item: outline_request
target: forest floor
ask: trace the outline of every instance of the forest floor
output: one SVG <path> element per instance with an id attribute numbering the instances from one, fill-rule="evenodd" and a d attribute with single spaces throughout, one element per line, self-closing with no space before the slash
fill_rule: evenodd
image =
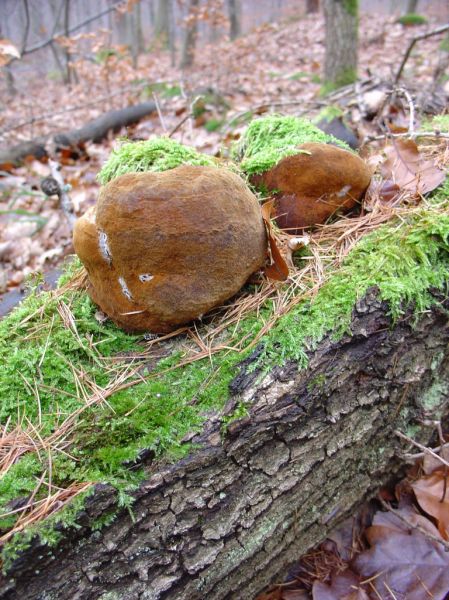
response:
<path id="1" fill-rule="evenodd" d="M 95 176 L 118 138 L 145 139 L 170 132 L 193 110 L 197 117 L 188 118 L 172 137 L 205 153 L 217 154 L 238 137 L 249 117 L 269 109 L 286 114 L 303 114 L 313 117 L 330 102 L 320 95 L 322 66 L 324 58 L 324 24 L 321 16 L 311 16 L 293 21 L 268 24 L 233 42 L 225 41 L 198 49 L 195 63 L 190 70 L 183 72 L 171 65 L 169 52 L 153 50 L 139 58 L 138 69 L 133 69 L 127 49 L 106 47 L 101 33 L 80 43 L 91 43 L 97 57 L 96 62 L 74 55 L 79 84 L 68 87 L 50 77 L 43 86 L 41 80 L 23 77 L 17 82 L 18 94 L 8 102 L 5 81 L 0 83 L 4 104 L 0 113 L 0 143 L 5 147 L 80 127 L 107 111 L 151 99 L 157 99 L 160 111 L 98 144 L 88 143 L 81 158 L 63 157 L 62 179 L 71 186 L 71 198 L 78 216 L 95 203 L 99 185 Z M 70 228 L 62 215 L 57 201 L 48 199 L 40 190 L 40 181 L 51 173 L 47 164 L 33 160 L 0 178 L 0 295 L 8 291 L 17 291 L 31 272 L 51 270 L 73 251 Z M 413 37 L 437 26 L 435 22 L 407 28 L 394 22 L 394 18 L 363 16 L 360 21 L 360 77 L 390 82 L 397 70 L 408 43 Z M 441 54 L 439 50 L 441 36 L 421 41 L 415 48 L 404 72 L 404 81 L 415 90 L 428 91 Z M 365 123 L 353 123 L 362 138 L 366 132 Z"/>

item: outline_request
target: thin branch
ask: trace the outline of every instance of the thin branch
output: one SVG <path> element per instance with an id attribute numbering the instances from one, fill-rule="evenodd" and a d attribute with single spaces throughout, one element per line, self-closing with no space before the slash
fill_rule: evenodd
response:
<path id="1" fill-rule="evenodd" d="M 417 131 L 411 136 L 409 132 L 399 133 L 392 133 L 388 132 L 375 136 L 367 136 L 363 141 L 360 147 L 362 147 L 367 144 L 376 141 L 393 138 L 404 138 L 413 137 L 414 139 L 423 137 L 427 137 L 441 139 L 449 139 L 449 133 L 443 133 L 439 131 L 433 131 L 431 132 L 427 131 L 423 132 L 421 131 Z"/>
<path id="2" fill-rule="evenodd" d="M 446 466 L 449 467 L 449 462 L 448 462 L 433 451 L 425 446 L 417 442 L 405 434 L 399 431 L 394 431 L 395 435 L 407 441 L 429 455 L 432 456 Z"/>
<path id="3" fill-rule="evenodd" d="M 169 138 L 173 136 L 181 127 L 190 117 L 193 117 L 193 113 L 189 112 L 176 124 L 168 134 Z"/>
<path id="4" fill-rule="evenodd" d="M 408 460 L 416 460 L 424 458 L 426 456 L 427 452 L 422 452 L 413 454 L 412 453 L 404 454 L 403 457 L 404 458 Z M 441 452 L 441 450 L 446 450 L 444 449 L 449 448 L 449 443 L 446 443 L 442 446 L 438 446 L 434 448 L 430 449 L 436 453 Z"/>
<path id="5" fill-rule="evenodd" d="M 88 24 L 100 18 L 118 8 L 119 6 L 124 4 L 124 0 L 120 0 L 112 5 L 105 9 L 88 18 L 80 23 L 69 28 L 67 32 L 69 34 L 73 33 L 81 29 Z M 22 55 L 33 53 L 49 45 L 54 42 L 56 38 L 66 35 L 66 31 L 59 31 L 58 33 L 53 33 L 51 37 L 44 41 L 40 42 L 29 48 L 23 51 Z"/>
<path id="6" fill-rule="evenodd" d="M 25 51 L 26 43 L 28 38 L 30 26 L 30 18 L 28 0 L 23 0 L 23 2 L 25 13 L 25 26 L 23 36 L 22 38 L 21 49 L 20 53 L 22 56 Z"/>
<path id="7" fill-rule="evenodd" d="M 74 222 L 76 219 L 73 213 L 73 205 L 71 200 L 66 190 L 66 185 L 63 179 L 61 171 L 61 167 L 58 162 L 50 159 L 49 162 L 52 177 L 54 178 L 57 183 L 59 187 L 59 191 L 58 195 L 60 200 L 61 207 L 69 223 L 71 228 L 73 228 Z"/>
<path id="8" fill-rule="evenodd" d="M 419 35 L 412 39 L 404 55 L 403 59 L 395 77 L 394 84 L 397 84 L 401 76 L 406 63 L 410 55 L 412 50 L 417 42 L 439 34 L 449 30 L 449 23 L 436 29 L 426 33 Z"/>
<path id="9" fill-rule="evenodd" d="M 35 123 L 44 121 L 60 115 L 85 109 L 85 108 L 99 104 L 106 101 L 111 98 L 123 94 L 131 92 L 138 92 L 143 87 L 150 85 L 156 85 L 162 83 L 171 83 L 168 81 L 157 81 L 153 82 L 140 82 L 127 87 L 121 88 L 107 95 L 98 97 L 91 101 L 70 107 L 67 107 L 60 110 L 42 114 L 24 121 L 22 121 L 13 126 L 0 130 L 0 136 L 10 132 Z"/>
<path id="10" fill-rule="evenodd" d="M 164 133 L 167 133 L 167 130 L 164 118 L 161 109 L 159 101 L 157 94 L 154 91 L 152 95 L 155 103 L 159 119 L 162 127 L 164 131 Z"/>
<path id="11" fill-rule="evenodd" d="M 398 88 L 394 91 L 394 95 L 400 95 L 404 96 L 408 103 L 409 107 L 409 122 L 408 133 L 410 136 L 414 136 L 415 110 L 415 107 L 411 96 L 407 89 L 403 88 Z"/>

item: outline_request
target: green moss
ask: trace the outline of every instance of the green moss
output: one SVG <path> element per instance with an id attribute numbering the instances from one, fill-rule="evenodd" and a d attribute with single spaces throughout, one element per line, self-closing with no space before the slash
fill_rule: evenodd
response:
<path id="1" fill-rule="evenodd" d="M 308 79 L 310 78 L 311 74 L 308 72 L 299 71 L 289 76 L 288 79 L 295 81 L 299 80 Z"/>
<path id="2" fill-rule="evenodd" d="M 440 115 L 434 116 L 431 120 L 427 122 L 422 126 L 426 128 L 428 127 L 433 128 L 442 132 L 449 132 L 449 113 L 444 115 Z"/>
<path id="3" fill-rule="evenodd" d="M 338 89 L 347 85 L 354 83 L 357 79 L 357 71 L 353 68 L 345 68 L 336 74 L 334 81 L 325 81 L 322 86 L 320 90 L 320 95 L 325 96 Z"/>
<path id="4" fill-rule="evenodd" d="M 237 406 L 233 412 L 222 417 L 221 422 L 221 431 L 223 435 L 225 435 L 228 427 L 230 424 L 249 415 L 248 408 L 243 402 L 238 402 Z"/>
<path id="5" fill-rule="evenodd" d="M 435 207 L 442 206 L 446 205 L 449 200 L 449 175 L 447 175 L 445 179 L 441 185 L 429 196 L 427 200 L 429 204 Z"/>
<path id="6" fill-rule="evenodd" d="M 324 121 L 328 123 L 332 121 L 333 119 L 343 117 L 343 113 L 342 109 L 338 106 L 334 105 L 329 105 L 321 110 L 317 116 L 313 119 L 313 123 L 318 123 Z"/>
<path id="7" fill-rule="evenodd" d="M 159 172 L 168 170 L 184 164 L 192 165 L 217 166 L 216 162 L 212 157 L 199 153 L 193 148 L 181 144 L 169 138 L 157 138 L 145 141 L 122 143 L 117 149 L 113 150 L 109 158 L 98 175 L 99 182 L 104 185 L 119 176 L 128 173 L 144 172 L 148 171 Z"/>
<path id="8" fill-rule="evenodd" d="M 440 42 L 439 46 L 439 50 L 443 52 L 449 52 L 449 35 L 448 35 Z"/>
<path id="9" fill-rule="evenodd" d="M 324 388 L 324 384 L 325 386 L 326 379 L 324 374 L 320 374 L 315 377 L 307 384 L 307 388 L 308 392 L 312 392 L 316 390 L 322 391 Z"/>
<path id="10" fill-rule="evenodd" d="M 425 24 L 429 21 L 427 19 L 425 16 L 414 13 L 408 13 L 398 18 L 396 22 L 404 26 L 415 26 Z"/>
<path id="11" fill-rule="evenodd" d="M 274 115 L 254 120 L 249 124 L 242 138 L 233 150 L 233 155 L 235 159 L 240 161 L 240 165 L 243 171 L 248 175 L 265 172 L 276 164 L 283 158 L 290 155 L 299 154 L 298 146 L 306 142 L 320 142 L 325 143 L 332 142 L 346 149 L 351 150 L 345 143 L 323 132 L 309 121 L 292 116 L 280 116 Z"/>
<path id="12" fill-rule="evenodd" d="M 449 214 L 445 211 L 423 210 L 411 216 L 398 229 L 396 223 L 383 226 L 361 240 L 344 262 L 342 266 L 320 290 L 313 302 L 301 304 L 281 319 L 265 338 L 265 351 L 259 360 L 259 366 L 281 364 L 289 359 L 295 359 L 304 368 L 307 364 L 307 351 L 316 347 L 326 333 L 331 332 L 336 340 L 349 331 L 353 307 L 358 299 L 362 298 L 370 287 L 377 287 L 381 299 L 389 303 L 391 316 L 396 320 L 406 307 L 413 304 L 417 315 L 429 308 L 435 301 L 429 290 L 433 288 L 446 290 L 449 273 Z"/>
<path id="13" fill-rule="evenodd" d="M 130 508 L 132 500 L 130 493 L 152 468 L 139 462 L 139 453 L 145 449 L 158 460 L 174 461 L 194 450 L 192 445 L 183 441 L 191 432 L 200 432 L 211 413 L 220 413 L 229 397 L 229 384 L 236 374 L 239 363 L 249 355 L 226 349 L 203 360 L 177 367 L 186 354 L 181 343 L 173 346 L 172 353 L 159 362 L 146 380 L 131 388 L 119 391 L 108 398 L 108 404 L 100 401 L 81 412 L 68 454 L 52 452 L 52 483 L 61 487 L 84 481 L 108 482 L 117 488 L 120 506 Z M 397 320 L 408 305 L 413 304 L 417 316 L 436 302 L 429 290 L 435 288 L 445 291 L 449 277 L 449 216 L 446 203 L 411 213 L 399 221 L 386 225 L 362 239 L 311 302 L 302 302 L 280 319 L 262 339 L 262 354 L 253 367 L 267 370 L 288 360 L 297 360 L 300 369 L 307 366 L 309 353 L 328 333 L 337 339 L 349 331 L 354 304 L 371 286 L 378 286 L 380 298 L 389 302 L 392 317 Z M 109 364 L 104 358 L 139 350 L 139 338 L 126 335 L 111 324 L 99 325 L 95 319 L 95 309 L 83 291 L 67 291 L 58 300 L 47 294 L 33 294 L 15 311 L 0 323 L 1 397 L 1 420 L 38 426 L 40 421 L 42 434 L 47 435 L 56 429 L 64 417 L 86 403 L 78 387 L 88 380 L 104 388 L 112 377 L 104 367 Z M 28 498 L 49 466 L 48 454 L 26 453 L 14 465 L 0 483 L 0 515 L 11 511 L 9 502 L 18 498 Z M 58 542 L 61 535 L 60 527 L 76 527 L 76 516 L 85 497 L 85 493 L 65 508 L 37 526 L 15 536 L 2 550 L 6 568 L 37 533 L 50 545 Z M 252 339 L 274 311 L 271 300 L 257 314 L 250 314 L 241 320 L 235 332 L 238 338 Z M 78 336 L 66 327 L 57 310 L 58 302 L 71 307 Z M 223 418 L 224 429 L 232 419 L 244 417 L 248 407 L 240 404 L 234 413 Z M 0 520 L 0 530 L 11 528 L 15 517 L 7 516 Z M 115 518 L 113 509 L 96 526 L 103 526 Z M 35 499 L 45 498 L 48 490 L 43 484 Z M 323 381 L 319 378 L 310 385 L 322 386 Z M 74 373 L 82 373 L 77 383 Z M 21 372 L 26 380 L 16 376 Z"/>
<path id="14" fill-rule="evenodd" d="M 172 98 L 177 97 L 182 95 L 182 91 L 180 85 L 172 85 L 163 81 L 158 83 L 154 83 L 149 85 L 144 88 L 144 91 L 148 98 L 152 98 L 154 93 L 158 93 L 164 98 Z"/>
<path id="15" fill-rule="evenodd" d="M 343 0 L 343 5 L 345 9 L 345 11 L 354 17 L 357 17 L 358 13 L 358 0 Z"/>
<path id="16" fill-rule="evenodd" d="M 206 122 L 204 126 L 205 128 L 208 132 L 212 132 L 220 130 L 224 123 L 224 120 L 222 119 L 211 118 Z"/>

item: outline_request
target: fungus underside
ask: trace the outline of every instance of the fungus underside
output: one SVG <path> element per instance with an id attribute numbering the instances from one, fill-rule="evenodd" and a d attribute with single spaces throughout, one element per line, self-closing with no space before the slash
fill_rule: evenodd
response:
<path id="1" fill-rule="evenodd" d="M 225 350 L 208 358 L 171 370 L 182 358 L 182 345 L 175 345 L 171 354 L 160 361 L 150 378 L 130 389 L 117 392 L 108 398 L 108 404 L 100 403 L 85 410 L 81 416 L 67 454 L 55 451 L 52 455 L 52 483 L 63 487 L 75 482 L 109 482 L 118 489 L 121 507 L 132 501 L 127 493 L 152 472 L 144 469 L 130 470 L 126 465 L 143 449 L 150 448 L 159 460 L 174 461 L 194 450 L 191 444 L 181 442 L 187 433 L 201 430 L 210 413 L 220 411 L 228 399 L 230 382 L 237 373 L 237 366 L 248 354 Z M 265 371 L 288 360 L 297 360 L 300 369 L 307 367 L 308 355 L 328 333 L 337 339 L 349 331 L 353 305 L 372 286 L 378 286 L 380 298 L 389 302 L 392 317 L 396 320 L 411 302 L 417 315 L 436 301 L 429 290 L 436 288 L 445 291 L 449 277 L 449 182 L 448 178 L 427 207 L 381 227 L 361 240 L 311 302 L 302 302 L 286 315 L 262 338 L 263 350 L 256 366 Z M 111 324 L 100 325 L 95 318 L 95 308 L 84 292 L 70 290 L 57 300 L 48 294 L 33 294 L 0 323 L 0 359 L 4 368 L 0 385 L 1 421 L 25 425 L 27 419 L 36 426 L 42 422 L 41 436 L 50 433 L 67 414 L 79 408 L 82 397 L 77 388 L 89 379 L 104 387 L 112 377 L 105 367 L 108 363 L 103 358 L 138 350 L 140 337 L 127 335 Z M 25 453 L 11 468 L 0 483 L 0 509 L 3 514 L 11 510 L 7 504 L 13 500 L 30 496 L 47 466 L 48 456 Z M 46 520 L 13 537 L 2 549 L 5 570 L 36 533 L 49 544 L 57 543 L 62 534 L 54 524 L 73 525 L 86 493 Z M 239 325 L 239 335 L 256 334 L 263 321 L 254 315 L 247 315 Z M 56 307 L 62 302 L 69 306 L 74 316 L 78 336 L 65 326 Z M 5 530 L 13 525 L 16 514 L 0 520 L 0 529 Z M 261 318 L 270 317 L 272 306 L 270 301 L 262 310 Z M 37 497 L 45 497 L 47 490 L 43 485 Z M 109 513 L 98 526 L 115 517 Z M 30 315 L 44 305 L 42 314 Z M 81 375 L 75 383 L 74 371 Z"/>
<path id="2" fill-rule="evenodd" d="M 240 162 L 241 169 L 248 175 L 263 173 L 277 164 L 281 159 L 298 153 L 298 146 L 308 142 L 331 143 L 352 152 L 351 148 L 340 140 L 322 131 L 308 120 L 290 116 L 280 116 L 275 115 L 253 120 L 249 125 L 241 139 L 233 149 L 233 157 Z"/>

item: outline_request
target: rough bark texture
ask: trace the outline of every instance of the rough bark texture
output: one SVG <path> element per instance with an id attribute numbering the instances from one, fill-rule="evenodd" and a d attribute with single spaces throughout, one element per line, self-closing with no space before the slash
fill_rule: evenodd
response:
<path id="1" fill-rule="evenodd" d="M 325 82 L 337 87 L 350 83 L 356 79 L 357 67 L 357 34 L 358 30 L 357 19 L 357 0 L 324 0 L 324 9 L 326 36 L 324 76 Z"/>
<path id="2" fill-rule="evenodd" d="M 316 13 L 319 12 L 319 0 L 306 0 L 306 14 Z"/>
<path id="3" fill-rule="evenodd" d="M 197 20 L 197 11 L 199 3 L 199 0 L 190 0 L 189 9 L 183 41 L 180 64 L 181 69 L 189 67 L 193 64 L 195 51 L 197 32 L 198 27 Z"/>
<path id="4" fill-rule="evenodd" d="M 0 169 L 6 169 L 18 166 L 28 157 L 32 157 L 38 159 L 44 159 L 48 156 L 44 140 L 33 140 L 35 141 L 23 142 L 9 148 L 0 149 Z"/>
<path id="5" fill-rule="evenodd" d="M 241 7 L 240 0 L 228 0 L 228 12 L 230 24 L 230 39 L 233 40 L 241 35 Z"/>
<path id="6" fill-rule="evenodd" d="M 135 105 L 107 112 L 78 129 L 65 132 L 55 135 L 53 140 L 57 150 L 64 148 L 75 148 L 84 144 L 88 141 L 99 142 L 105 138 L 110 131 L 117 132 L 122 128 L 136 123 L 156 110 L 155 102 L 146 102 Z M 43 159 L 48 156 L 45 139 L 41 138 L 0 150 L 0 168 L 7 168 L 18 166 L 28 157 Z"/>
<path id="7" fill-rule="evenodd" d="M 124 127 L 131 125 L 139 121 L 156 110 L 156 106 L 154 102 L 146 102 L 124 108 L 110 111 L 91 121 L 81 128 L 64 133 L 57 134 L 53 139 L 57 147 L 75 147 L 88 141 L 99 142 L 105 138 L 109 131 L 117 131 Z"/>
<path id="8" fill-rule="evenodd" d="M 231 386 L 232 397 L 226 409 L 231 412 L 239 401 L 249 404 L 249 416 L 230 425 L 225 438 L 221 437 L 219 417 L 212 415 L 203 433 L 192 441 L 202 445 L 193 455 L 172 466 L 151 465 L 152 477 L 138 490 L 131 515 L 126 511 L 109 526 L 92 534 L 88 526 L 92 519 L 114 506 L 114 494 L 106 485 L 99 486 L 79 519 L 80 529 L 71 533 L 60 547 L 49 549 L 36 542 L 0 581 L 0 597 L 8 600 L 45 599 L 152 599 L 189 600 L 248 599 L 276 577 L 282 576 L 292 561 L 325 537 L 327 532 L 403 467 L 398 452 L 402 445 L 393 432 L 414 426 L 414 437 L 428 443 L 431 432 L 418 424 L 424 416 L 444 413 L 449 385 L 449 354 L 448 301 L 441 298 L 441 304 L 425 314 L 414 324 L 410 313 L 392 327 L 385 305 L 379 302 L 373 289 L 353 312 L 352 334 L 337 342 L 327 338 L 311 356 L 308 369 L 299 373 L 294 362 L 273 370 L 261 383 L 256 384 L 257 375 L 248 368 L 254 357 L 245 362 Z"/>

